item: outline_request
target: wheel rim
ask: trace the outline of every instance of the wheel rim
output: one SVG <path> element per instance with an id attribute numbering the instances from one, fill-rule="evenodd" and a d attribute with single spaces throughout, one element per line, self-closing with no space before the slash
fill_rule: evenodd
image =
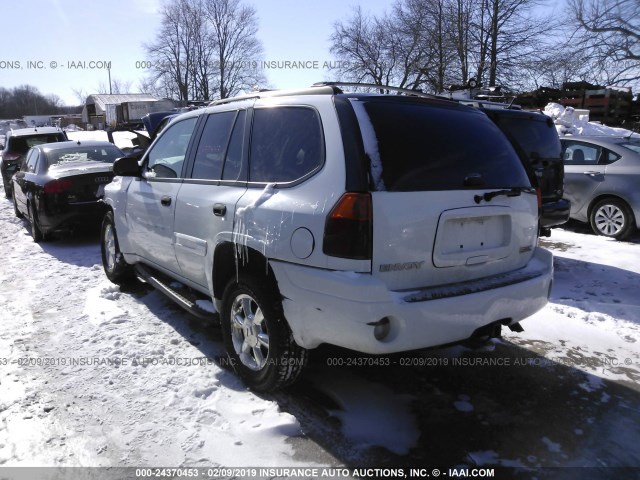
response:
<path id="1" fill-rule="evenodd" d="M 269 335 L 263 312 L 254 299 L 250 296 L 245 294 L 240 294 L 234 299 L 231 310 L 231 337 L 235 351 L 243 365 L 252 370 L 257 371 L 261 370 L 266 365 L 269 354 Z"/>
<path id="2" fill-rule="evenodd" d="M 116 253 L 115 236 L 112 225 L 106 225 L 103 241 L 105 250 L 105 258 L 107 269 L 112 272 L 116 262 Z"/>
<path id="3" fill-rule="evenodd" d="M 601 234 L 608 236 L 614 236 L 620 233 L 625 226 L 626 222 L 625 214 L 618 206 L 611 204 L 602 205 L 596 212 L 594 218 L 596 227 Z"/>

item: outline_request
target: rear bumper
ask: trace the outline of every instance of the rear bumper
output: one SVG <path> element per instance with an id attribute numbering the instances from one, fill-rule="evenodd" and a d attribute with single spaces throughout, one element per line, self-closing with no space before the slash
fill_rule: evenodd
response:
<path id="1" fill-rule="evenodd" d="M 405 292 L 390 292 L 382 282 L 368 274 L 328 271 L 273 261 L 271 262 L 283 299 L 284 312 L 297 343 L 306 348 L 313 348 L 323 343 L 332 344 L 369 354 L 384 354 L 418 349 L 461 341 L 470 337 L 476 329 L 497 321 L 515 323 L 537 312 L 547 303 L 552 283 L 553 263 L 552 253 L 537 247 L 535 253 L 527 266 L 516 272 L 469 283 L 452 285 L 443 296 L 442 288 Z M 390 321 L 390 334 L 381 341 L 374 337 L 374 326 L 369 324 L 387 317 Z M 511 280 L 506 279 L 511 274 Z"/>
<path id="2" fill-rule="evenodd" d="M 76 227 L 91 226 L 95 226 L 100 224 L 107 210 L 107 206 L 102 201 L 95 201 L 64 205 L 54 210 L 40 209 L 38 213 L 38 218 L 40 226 L 45 232 L 70 230 Z"/>
<path id="3" fill-rule="evenodd" d="M 562 197 L 561 199 L 551 202 L 546 202 L 542 204 L 542 209 L 540 221 L 541 228 L 548 228 L 560 225 L 565 223 L 569 220 L 570 214 L 570 202 Z"/>

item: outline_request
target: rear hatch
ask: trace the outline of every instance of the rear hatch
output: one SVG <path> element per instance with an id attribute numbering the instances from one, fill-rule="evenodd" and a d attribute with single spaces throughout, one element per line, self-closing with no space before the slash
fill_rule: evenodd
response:
<path id="1" fill-rule="evenodd" d="M 532 255 L 537 240 L 538 208 L 537 195 L 517 154 L 507 139 L 491 120 L 478 110 L 449 102 L 387 96 L 350 99 L 361 129 L 365 152 L 371 162 L 371 190 L 373 226 L 372 274 L 382 279 L 391 290 L 410 289 L 463 282 L 508 272 L 525 266 Z"/>
<path id="2" fill-rule="evenodd" d="M 486 112 L 505 134 L 519 147 L 534 170 L 541 192 L 543 203 L 556 201 L 562 198 L 563 194 L 564 168 L 561 153 L 561 147 L 557 132 L 551 119 L 547 116 L 540 113 L 501 109 Z"/>

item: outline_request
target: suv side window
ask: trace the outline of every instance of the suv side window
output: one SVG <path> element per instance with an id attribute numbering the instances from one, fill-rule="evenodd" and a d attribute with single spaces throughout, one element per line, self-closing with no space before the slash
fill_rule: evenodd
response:
<path id="1" fill-rule="evenodd" d="M 224 180 L 239 180 L 242 168 L 243 152 L 246 111 L 242 109 L 238 114 L 226 156 L 222 178 Z"/>
<path id="2" fill-rule="evenodd" d="M 324 150 L 324 144 L 321 125 L 318 113 L 314 109 L 307 107 L 274 107 L 274 108 L 255 109 L 252 133 L 250 156 L 249 182 L 289 182 L 297 180 L 318 169 L 323 164 Z"/>
<path id="3" fill-rule="evenodd" d="M 202 135 L 198 146 L 192 171 L 191 178 L 197 179 L 218 180 L 220 179 L 223 168 L 224 157 L 231 129 L 236 115 L 236 111 L 227 111 L 229 112 L 216 113 L 209 115 L 206 121 Z"/>
<path id="4" fill-rule="evenodd" d="M 565 165 L 597 165 L 601 154 L 601 148 L 596 146 L 578 142 L 565 142 L 563 145 L 563 160 Z"/>
<path id="5" fill-rule="evenodd" d="M 183 121 L 173 124 L 163 133 L 150 150 L 147 157 L 147 169 L 150 177 L 161 178 L 176 178 L 181 177 L 183 165 L 189 143 L 197 121 L 197 117 L 192 117 Z"/>

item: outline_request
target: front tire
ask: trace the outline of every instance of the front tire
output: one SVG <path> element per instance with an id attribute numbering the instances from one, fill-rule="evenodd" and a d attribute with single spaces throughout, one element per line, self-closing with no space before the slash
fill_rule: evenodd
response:
<path id="1" fill-rule="evenodd" d="M 635 226 L 632 212 L 625 202 L 618 199 L 612 198 L 603 200 L 594 205 L 591 211 L 590 218 L 590 223 L 593 230 L 596 234 L 604 236 L 618 240 L 622 240 L 631 234 Z"/>
<path id="2" fill-rule="evenodd" d="M 250 388 L 256 391 L 272 391 L 290 384 L 296 380 L 305 366 L 308 354 L 307 350 L 297 345 L 283 314 L 281 302 L 276 287 L 268 285 L 265 278 L 257 279 L 249 274 L 240 274 L 239 278 L 231 281 L 224 292 L 221 316 L 222 335 L 231 364 L 236 372 Z"/>
<path id="3" fill-rule="evenodd" d="M 20 219 L 22 219 L 25 217 L 24 216 L 19 210 L 17 206 L 17 202 L 15 194 L 15 188 L 12 192 L 12 196 L 14 211 L 15 216 Z"/>
<path id="4" fill-rule="evenodd" d="M 115 228 L 115 224 L 112 212 L 107 212 L 103 220 L 101 230 L 101 253 L 104 271 L 108 279 L 115 284 L 122 285 L 129 283 L 134 279 L 133 266 L 127 263 L 124 259 L 120 250 Z"/>

